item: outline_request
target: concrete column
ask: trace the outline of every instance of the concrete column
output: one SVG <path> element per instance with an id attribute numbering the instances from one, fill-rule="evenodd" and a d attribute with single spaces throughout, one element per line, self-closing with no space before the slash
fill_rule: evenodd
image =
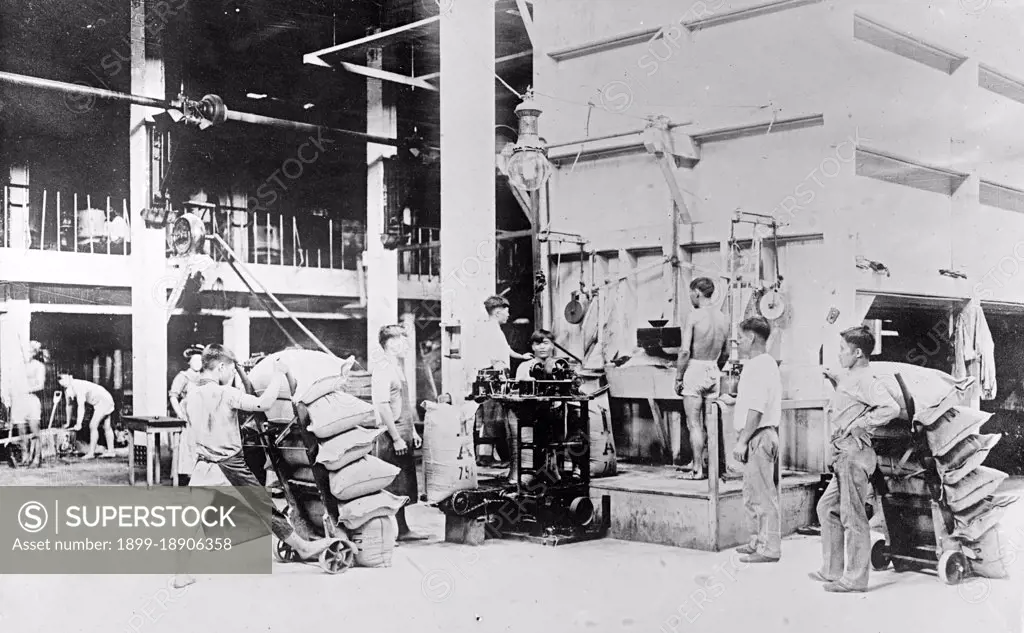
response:
<path id="1" fill-rule="evenodd" d="M 132 248 L 129 265 L 131 272 L 132 313 L 133 415 L 165 415 L 167 411 L 167 336 L 165 302 L 162 291 L 166 274 L 165 247 L 165 229 L 147 229 L 140 213 L 151 203 L 150 154 L 150 133 L 144 119 L 156 111 L 150 108 L 131 105 L 128 127 L 130 134 L 130 203 Z M 151 55 L 160 48 L 146 45 L 151 36 L 147 31 L 146 9 L 152 6 L 152 0 L 131 3 L 131 93 L 156 98 L 165 98 L 165 87 L 163 60 Z"/>
<path id="2" fill-rule="evenodd" d="M 387 206 L 387 196 L 384 159 L 395 156 L 396 148 L 367 143 L 367 230 L 364 263 L 366 267 L 368 364 L 371 372 L 376 359 L 382 351 L 377 343 L 379 330 L 382 326 L 396 323 L 398 316 L 398 266 L 397 251 L 384 250 L 380 237 L 386 228 L 384 218 Z M 390 136 L 397 136 L 397 117 L 393 99 L 381 80 L 367 79 L 367 133 Z M 367 51 L 367 66 L 383 70 L 382 49 L 372 48 Z"/>
<path id="3" fill-rule="evenodd" d="M 223 345 L 234 353 L 240 361 L 246 360 L 251 356 L 250 344 L 251 320 L 249 308 L 235 308 L 230 309 L 230 316 L 223 321 Z"/>
<path id="4" fill-rule="evenodd" d="M 468 391 L 475 369 L 466 354 L 476 348 L 475 341 L 483 319 L 482 302 L 494 292 L 496 283 L 495 250 L 495 168 L 493 151 L 495 84 L 493 62 L 495 50 L 495 19 L 493 2 L 456 2 L 440 15 L 441 72 L 444 78 L 440 90 L 441 150 L 441 242 L 442 378 L 445 389 L 457 398 Z M 452 358 L 452 343 L 458 338 L 461 358 Z"/>
<path id="5" fill-rule="evenodd" d="M 23 393 L 27 387 L 24 365 L 29 353 L 31 310 L 27 296 L 23 298 L 13 298 L 9 296 L 5 302 L 0 304 L 0 399 L 9 406 L 12 402 L 11 398 L 18 393 Z M 15 286 L 10 290 L 16 290 L 20 288 Z M 18 294 L 27 295 L 27 291 Z"/>

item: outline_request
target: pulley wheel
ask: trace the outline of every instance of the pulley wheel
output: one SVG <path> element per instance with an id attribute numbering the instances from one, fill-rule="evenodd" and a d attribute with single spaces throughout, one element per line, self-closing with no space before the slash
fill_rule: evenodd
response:
<path id="1" fill-rule="evenodd" d="M 590 524 L 594 517 L 594 507 L 592 501 L 586 497 L 580 497 L 573 500 L 570 505 L 570 512 L 574 520 L 578 526 L 584 527 Z"/>
<path id="2" fill-rule="evenodd" d="M 227 108 L 224 102 L 218 95 L 212 94 L 208 94 L 203 97 L 201 101 L 203 105 L 203 115 L 213 124 L 223 123 L 227 118 Z"/>
<path id="3" fill-rule="evenodd" d="M 461 492 L 455 492 L 451 498 L 451 505 L 452 509 L 457 515 L 461 515 L 469 511 L 471 507 L 471 501 L 468 495 Z"/>
<path id="4" fill-rule="evenodd" d="M 587 306 L 575 298 L 567 303 L 564 312 L 565 319 L 571 324 L 581 324 L 586 316 Z"/>
<path id="5" fill-rule="evenodd" d="M 781 294 L 775 290 L 768 290 L 761 298 L 758 303 L 758 308 L 761 315 L 768 320 L 775 320 L 781 317 L 785 312 L 785 306 Z"/>

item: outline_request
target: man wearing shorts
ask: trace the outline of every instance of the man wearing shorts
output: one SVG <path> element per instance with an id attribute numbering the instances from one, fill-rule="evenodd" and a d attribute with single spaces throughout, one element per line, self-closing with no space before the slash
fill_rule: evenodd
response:
<path id="1" fill-rule="evenodd" d="M 720 369 L 727 357 L 727 349 L 729 326 L 725 315 L 712 304 L 714 285 L 710 278 L 700 277 L 690 283 L 690 298 L 694 309 L 690 312 L 682 329 L 682 341 L 677 361 L 676 393 L 682 397 L 693 457 L 692 465 L 685 479 L 705 479 L 707 459 L 705 441 L 705 426 L 703 417 L 704 399 L 717 397 L 719 390 Z"/>
<path id="2" fill-rule="evenodd" d="M 114 399 L 109 392 L 101 386 L 91 382 L 74 378 L 69 374 L 60 374 L 59 383 L 65 390 L 65 402 L 67 418 L 70 423 L 71 417 L 71 406 L 72 400 L 77 401 L 77 423 L 72 429 L 77 432 L 81 430 L 85 417 L 85 405 L 91 405 L 93 411 L 89 426 L 90 430 L 90 448 L 82 459 L 94 459 L 97 448 L 100 424 L 104 425 L 106 444 L 106 450 L 102 456 L 110 458 L 115 456 L 114 449 L 114 436 L 110 417 L 115 409 Z"/>

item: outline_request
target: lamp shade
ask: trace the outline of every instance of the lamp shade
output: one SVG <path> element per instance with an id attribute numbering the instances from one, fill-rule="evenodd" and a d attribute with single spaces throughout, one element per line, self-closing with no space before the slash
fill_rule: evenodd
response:
<path id="1" fill-rule="evenodd" d="M 519 188 L 529 191 L 534 191 L 543 187 L 552 173 L 553 168 L 542 150 L 535 148 L 518 148 L 507 161 L 506 169 L 510 181 Z"/>

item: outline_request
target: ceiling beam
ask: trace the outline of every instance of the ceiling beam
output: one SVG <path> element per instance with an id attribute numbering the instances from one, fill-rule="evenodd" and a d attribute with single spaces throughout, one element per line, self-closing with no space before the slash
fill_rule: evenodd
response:
<path id="1" fill-rule="evenodd" d="M 422 78 L 410 77 L 396 73 L 350 63 L 348 62 L 341 62 L 340 66 L 346 71 L 371 78 L 410 86 L 424 89 L 436 92 L 439 89 Z"/>
<path id="2" fill-rule="evenodd" d="M 331 67 L 331 65 L 323 60 L 323 56 L 335 53 L 362 45 L 376 43 L 413 30 L 425 27 L 440 21 L 440 16 L 434 16 L 428 18 L 380 32 L 361 38 L 303 55 L 303 63 L 325 67 Z"/>
<path id="3" fill-rule="evenodd" d="M 496 66 L 513 61 L 526 58 L 532 58 L 533 54 L 533 49 L 521 52 L 512 54 L 496 58 L 494 62 Z M 439 79 L 441 75 L 440 71 L 419 76 L 418 79 L 430 81 Z"/>
<path id="4" fill-rule="evenodd" d="M 516 0 L 516 3 L 529 39 L 531 43 L 531 46 L 536 46 L 536 39 L 534 33 L 534 23 L 528 6 L 526 0 Z"/>

